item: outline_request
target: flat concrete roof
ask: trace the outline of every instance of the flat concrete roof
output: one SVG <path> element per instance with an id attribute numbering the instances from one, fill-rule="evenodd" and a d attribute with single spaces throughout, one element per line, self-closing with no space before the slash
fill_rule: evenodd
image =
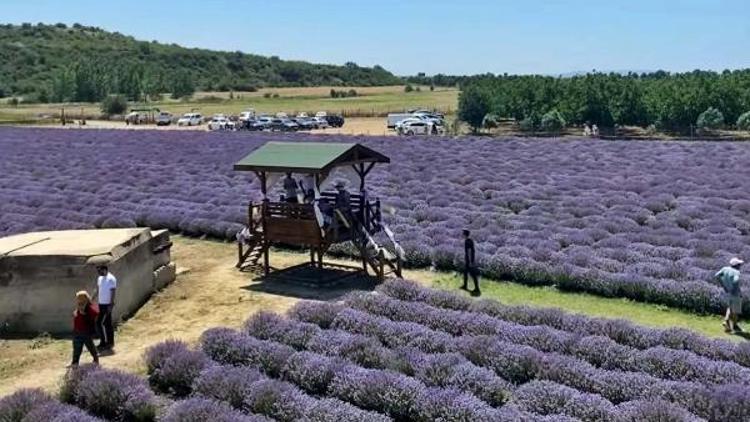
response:
<path id="1" fill-rule="evenodd" d="M 7 256 L 13 257 L 30 256 L 77 256 L 90 257 L 109 254 L 117 247 L 126 243 L 145 232 L 150 232 L 150 228 L 128 228 L 124 229 L 103 229 L 33 232 L 0 238 L 0 258 Z"/>

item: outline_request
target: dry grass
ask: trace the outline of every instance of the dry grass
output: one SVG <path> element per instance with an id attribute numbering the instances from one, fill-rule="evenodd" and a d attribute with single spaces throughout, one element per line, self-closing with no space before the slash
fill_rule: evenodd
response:
<path id="1" fill-rule="evenodd" d="M 453 88 L 437 88 L 434 92 L 426 88 L 419 92 L 404 93 L 403 86 L 388 86 L 386 87 L 338 87 L 334 89 L 344 90 L 355 89 L 360 95 L 356 97 L 340 98 L 330 98 L 330 87 L 288 88 L 269 88 L 253 92 L 240 92 L 232 93 L 233 98 L 229 99 L 229 93 L 206 92 L 198 93 L 191 100 L 181 101 L 166 98 L 162 101 L 146 104 L 130 104 L 131 108 L 146 107 L 156 107 L 177 115 L 193 111 L 199 111 L 208 116 L 216 113 L 237 114 L 246 109 L 252 108 L 261 113 L 275 113 L 281 111 L 296 115 L 299 112 L 313 113 L 320 111 L 356 117 L 368 117 L 381 116 L 391 112 L 399 112 L 409 108 L 425 107 L 439 110 L 447 114 L 454 113 L 457 107 L 458 90 Z M 58 120 L 64 106 L 67 118 L 78 120 L 82 115 L 90 120 L 101 114 L 99 104 L 85 103 L 70 103 L 68 104 L 36 104 L 13 107 L 4 104 L 0 105 L 0 123 L 7 122 L 53 121 Z M 278 94 L 277 98 L 264 96 L 268 94 Z"/>

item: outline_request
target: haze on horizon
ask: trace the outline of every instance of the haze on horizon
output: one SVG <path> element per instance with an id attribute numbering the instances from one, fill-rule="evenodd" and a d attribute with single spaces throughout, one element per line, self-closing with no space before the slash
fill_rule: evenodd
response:
<path id="1" fill-rule="evenodd" d="M 504 73 L 517 74 L 567 74 L 595 69 L 599 71 L 658 70 L 676 71 L 737 69 L 750 67 L 747 47 L 750 43 L 750 2 L 739 0 L 632 1 L 624 2 L 530 0 L 525 2 L 465 0 L 460 2 L 439 0 L 383 1 L 362 3 L 341 0 L 297 1 L 249 1 L 205 0 L 159 1 L 132 0 L 115 4 L 89 0 L 69 0 L 63 3 L 51 0 L 8 0 L 3 2 L 2 23 L 79 23 L 133 36 L 138 39 L 211 49 L 243 52 L 320 63 L 342 64 L 351 61 L 368 67 L 377 64 L 399 75 L 413 75 L 419 72 L 451 74 Z"/>

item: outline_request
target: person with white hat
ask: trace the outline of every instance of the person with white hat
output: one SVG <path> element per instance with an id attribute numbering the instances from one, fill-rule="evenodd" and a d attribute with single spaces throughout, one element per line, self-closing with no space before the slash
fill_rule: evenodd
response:
<path id="1" fill-rule="evenodd" d="M 742 259 L 735 257 L 729 260 L 729 265 L 722 268 L 715 274 L 715 278 L 719 280 L 728 297 L 728 306 L 723 324 L 726 333 L 743 332 L 738 323 L 738 318 L 742 311 L 742 299 L 740 285 L 740 269 L 744 262 Z"/>

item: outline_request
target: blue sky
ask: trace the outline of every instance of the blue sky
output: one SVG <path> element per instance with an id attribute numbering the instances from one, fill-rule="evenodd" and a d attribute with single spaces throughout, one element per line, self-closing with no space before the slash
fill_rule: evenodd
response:
<path id="1" fill-rule="evenodd" d="M 146 0 L 105 1 L 81 0 L 3 0 L 0 21 L 7 23 L 81 23 L 132 35 L 139 39 L 178 43 L 185 46 L 248 52 L 316 62 L 341 64 L 350 61 L 369 66 L 378 64 L 400 75 L 426 73 L 468 74 L 492 72 L 555 74 L 586 70 L 657 70 L 683 71 L 697 69 L 750 68 L 750 0 L 614 1 L 574 1 L 384 0 L 373 1 L 315 0 L 254 1 L 194 0 L 168 1 Z"/>

